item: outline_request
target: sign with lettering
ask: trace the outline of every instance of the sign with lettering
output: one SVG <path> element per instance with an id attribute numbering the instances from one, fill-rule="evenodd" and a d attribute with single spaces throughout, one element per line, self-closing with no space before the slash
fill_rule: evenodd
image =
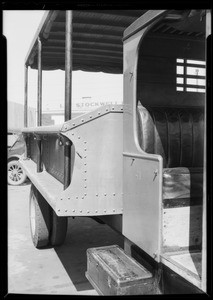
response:
<path id="1" fill-rule="evenodd" d="M 78 111 L 90 111 L 99 107 L 106 105 L 112 105 L 121 104 L 121 102 L 117 101 L 93 101 L 89 102 L 87 101 L 83 102 L 84 101 L 80 102 L 73 103 L 73 110 Z"/>

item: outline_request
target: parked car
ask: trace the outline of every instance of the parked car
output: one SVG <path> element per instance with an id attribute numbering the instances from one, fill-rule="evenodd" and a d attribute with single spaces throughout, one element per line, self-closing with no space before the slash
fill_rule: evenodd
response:
<path id="1" fill-rule="evenodd" d="M 19 159 L 22 154 L 24 153 L 25 149 L 25 145 L 22 134 L 21 135 L 21 130 L 14 130 L 10 129 L 12 130 L 8 130 L 7 137 L 7 145 L 8 155 L 7 159 L 8 165 L 8 184 L 13 185 L 19 185 L 25 182 L 25 181 L 27 177 L 26 173 L 23 169 L 19 163 Z"/>

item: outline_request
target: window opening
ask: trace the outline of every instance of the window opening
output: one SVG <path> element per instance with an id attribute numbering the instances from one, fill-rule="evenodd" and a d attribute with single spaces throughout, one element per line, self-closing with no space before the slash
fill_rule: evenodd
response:
<path id="1" fill-rule="evenodd" d="M 176 91 L 194 92 L 205 93 L 206 77 L 206 65 L 205 61 L 201 61 L 195 60 L 185 59 L 179 58 L 177 59 L 176 60 Z"/>

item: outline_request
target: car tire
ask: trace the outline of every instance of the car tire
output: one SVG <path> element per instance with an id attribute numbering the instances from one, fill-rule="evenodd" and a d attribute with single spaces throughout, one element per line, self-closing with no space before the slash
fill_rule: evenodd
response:
<path id="1" fill-rule="evenodd" d="M 32 240 L 35 247 L 39 249 L 47 246 L 49 243 L 51 227 L 51 209 L 49 205 L 33 184 L 31 185 L 30 198 L 29 212 L 30 218 L 30 225 Z"/>
<path id="2" fill-rule="evenodd" d="M 26 173 L 21 166 L 19 162 L 19 161 L 14 159 L 8 162 L 8 184 L 13 185 L 15 186 L 20 185 L 25 182 L 25 181 L 27 177 Z"/>
<path id="3" fill-rule="evenodd" d="M 65 240 L 67 231 L 68 222 L 68 218 L 66 217 L 58 217 L 53 209 L 52 210 L 51 230 L 50 243 L 53 247 L 55 246 L 59 246 L 63 244 Z"/>

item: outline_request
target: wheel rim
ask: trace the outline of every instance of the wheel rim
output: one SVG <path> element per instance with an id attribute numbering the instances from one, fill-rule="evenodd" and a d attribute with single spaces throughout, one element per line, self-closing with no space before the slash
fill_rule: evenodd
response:
<path id="1" fill-rule="evenodd" d="M 9 167 L 8 171 L 8 175 L 10 179 L 11 181 L 12 179 L 12 181 L 17 183 L 17 182 L 21 181 L 24 175 L 22 168 L 17 164 L 13 164 Z"/>
<path id="2" fill-rule="evenodd" d="M 35 221 L 36 217 L 35 219 L 36 214 L 35 207 L 35 197 L 33 194 L 30 202 L 30 222 L 32 234 L 34 237 L 35 233 L 35 229 L 36 225 Z"/>

